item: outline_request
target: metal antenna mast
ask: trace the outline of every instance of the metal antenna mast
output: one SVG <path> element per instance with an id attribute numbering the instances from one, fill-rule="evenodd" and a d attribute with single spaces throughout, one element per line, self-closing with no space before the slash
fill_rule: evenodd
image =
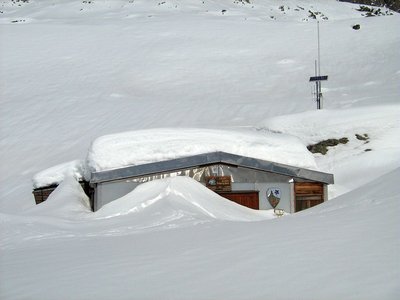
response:
<path id="1" fill-rule="evenodd" d="M 318 54 L 317 59 L 315 62 L 315 75 L 314 77 L 310 77 L 310 82 L 315 82 L 316 85 L 315 90 L 316 99 L 317 105 L 317 109 L 321 109 L 322 108 L 321 101 L 322 96 L 321 87 L 321 81 L 324 81 L 328 79 L 328 75 L 322 76 L 321 77 L 320 62 L 320 36 L 319 25 L 319 21 L 317 21 L 317 40 L 318 46 L 317 44 L 318 50 Z"/>
<path id="2" fill-rule="evenodd" d="M 318 49 L 318 74 L 316 75 L 320 76 L 321 72 L 320 67 L 320 36 L 319 25 L 319 21 L 317 21 L 317 37 L 318 47 L 317 45 Z"/>

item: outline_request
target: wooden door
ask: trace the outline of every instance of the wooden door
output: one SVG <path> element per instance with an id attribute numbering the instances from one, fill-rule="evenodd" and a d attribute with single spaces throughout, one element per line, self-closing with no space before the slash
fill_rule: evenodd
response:
<path id="1" fill-rule="evenodd" d="M 238 191 L 234 192 L 219 192 L 218 194 L 225 198 L 230 200 L 238 204 L 254 209 L 259 209 L 259 192 L 257 191 Z"/>
<path id="2" fill-rule="evenodd" d="M 322 183 L 312 182 L 296 182 L 294 187 L 295 189 L 295 212 L 297 212 L 314 206 L 320 204 L 324 202 L 324 188 Z"/>

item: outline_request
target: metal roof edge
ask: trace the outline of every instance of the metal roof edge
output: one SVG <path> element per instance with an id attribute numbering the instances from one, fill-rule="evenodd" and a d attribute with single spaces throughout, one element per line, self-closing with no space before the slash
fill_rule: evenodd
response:
<path id="1" fill-rule="evenodd" d="M 92 172 L 91 175 L 90 183 L 100 183 L 110 181 L 120 180 L 133 177 L 145 176 L 160 173 L 170 172 L 195 167 L 205 166 L 210 164 L 221 163 L 239 166 L 261 171 L 268 172 L 321 182 L 328 184 L 334 184 L 333 174 L 287 165 L 269 161 L 218 151 L 216 152 L 206 153 L 164 161 L 148 163 L 140 165 L 136 165 L 119 168 L 97 172 Z"/>
<path id="2" fill-rule="evenodd" d="M 239 166 L 261 171 L 275 173 L 304 179 L 308 179 L 325 183 L 330 184 L 334 184 L 334 178 L 333 174 L 323 172 L 284 164 L 278 163 L 250 157 L 240 156 L 234 154 L 226 153 L 222 152 L 223 156 L 220 163 L 234 164 L 238 164 Z"/>
<path id="3" fill-rule="evenodd" d="M 210 152 L 212 153 L 207 153 L 173 159 L 165 161 L 155 162 L 139 165 L 135 165 L 114 169 L 96 172 L 92 172 L 91 175 L 90 183 L 98 183 L 123 179 L 131 177 L 145 176 L 157 173 L 161 173 L 180 170 L 215 163 L 219 163 L 221 159 L 220 152 Z"/>

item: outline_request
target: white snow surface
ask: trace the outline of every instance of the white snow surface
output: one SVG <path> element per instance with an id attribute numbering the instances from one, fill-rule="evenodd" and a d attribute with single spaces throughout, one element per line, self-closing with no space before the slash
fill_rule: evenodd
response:
<path id="1" fill-rule="evenodd" d="M 7 1 L 0 2 L 0 79 L 0 123 L 0 179 L 1 211 L 13 213 L 35 205 L 31 193 L 33 176 L 45 169 L 70 161 L 84 159 L 92 142 L 100 136 L 135 130 L 158 128 L 202 128 L 223 130 L 252 129 L 267 120 L 277 116 L 314 110 L 316 105 L 311 99 L 309 77 L 314 75 L 314 60 L 316 56 L 316 21 L 309 18 L 309 10 L 322 12 L 328 20 L 319 15 L 321 39 L 321 71 L 329 76 L 329 80 L 323 83 L 324 108 L 344 110 L 351 108 L 393 104 L 398 105 L 399 94 L 400 60 L 398 55 L 400 18 L 398 14 L 376 18 L 366 18 L 355 9 L 359 6 L 332 0 L 316 1 L 253 1 L 249 4 L 227 0 L 213 1 L 128 1 L 42 1 L 32 0 L 27 3 Z M 350 27 L 356 23 L 362 28 L 356 32 Z"/>
<path id="2" fill-rule="evenodd" d="M 213 1 L 100 0 L 84 1 L 54 0 L 4 1 L 0 4 L 0 299 L 352 299 L 400 299 L 399 167 L 400 31 L 400 15 L 364 18 L 356 5 L 330 0 L 289 0 Z M 271 220 L 272 212 L 254 213 L 219 198 L 188 179 L 174 179 L 150 183 L 94 213 L 88 209 L 88 200 L 76 180 L 83 168 L 88 150 L 104 137 L 129 135 L 173 133 L 191 154 L 204 148 L 199 144 L 184 145 L 190 131 L 207 142 L 210 135 L 230 142 L 235 135 L 243 137 L 244 144 L 260 149 L 261 145 L 254 145 L 253 136 L 276 151 L 272 156 L 283 158 L 282 153 L 301 154 L 307 144 L 330 138 L 349 137 L 349 144 L 331 147 L 325 156 L 316 154 L 311 162 L 320 170 L 334 173 L 336 184 L 329 187 L 331 200 L 307 211 Z M 316 24 L 308 11 L 319 12 L 321 44 L 321 75 L 330 75 L 322 85 L 324 110 L 317 112 L 311 99 L 309 77 L 314 75 L 314 61 L 317 55 Z M 32 177 L 43 169 L 55 167 L 35 176 L 34 185 L 64 181 L 46 203 L 35 206 L 32 195 Z M 102 153 L 93 168 L 108 167 Z M 140 157 L 129 156 L 129 164 L 148 158 L 143 152 Z M 357 140 L 354 134 L 368 134 L 368 141 Z M 171 153 L 164 152 L 161 157 L 174 157 L 178 152 L 175 148 Z M 353 24 L 360 24 L 360 30 L 352 30 Z"/>
<path id="3" fill-rule="evenodd" d="M 400 134 L 400 105 L 381 105 L 356 108 L 342 109 L 327 109 L 319 111 L 312 111 L 276 117 L 262 122 L 260 130 L 264 130 L 295 135 L 307 145 L 312 144 L 331 138 L 339 139 L 345 137 L 349 139 L 349 143 L 339 145 L 335 147 L 329 147 L 327 155 L 315 154 L 316 163 L 321 170 L 335 175 L 335 185 L 330 188 L 330 197 L 332 198 L 362 185 L 400 166 L 400 149 L 398 141 Z M 363 137 L 367 136 L 366 140 L 357 139 L 356 134 Z"/>
<path id="4" fill-rule="evenodd" d="M 132 213 L 146 215 L 140 218 L 136 216 L 132 216 L 136 221 L 140 220 L 140 224 L 148 223 L 149 220 L 156 219 L 158 224 L 165 219 L 171 220 L 188 218 L 191 219 L 211 218 L 219 220 L 242 221 L 253 221 L 271 218 L 275 218 L 273 211 L 258 211 L 241 206 L 218 195 L 191 178 L 178 176 L 176 177 L 153 181 L 141 185 L 126 195 L 106 205 L 94 213 L 98 217 L 112 217 Z M 167 212 L 167 216 L 163 215 Z"/>
<path id="5" fill-rule="evenodd" d="M 94 141 L 89 150 L 86 162 L 87 171 L 100 171 L 133 165 L 137 165 L 189 156 L 193 155 L 220 151 L 292 165 L 307 168 L 316 169 L 314 158 L 299 139 L 289 135 L 268 133 L 264 134 L 254 131 L 235 131 L 208 129 L 182 128 L 177 129 L 171 128 L 153 129 L 127 132 L 100 137 Z"/>
<path id="6" fill-rule="evenodd" d="M 33 188 L 37 188 L 60 184 L 66 177 L 70 176 L 74 177 L 78 181 L 83 179 L 83 175 L 86 168 L 82 160 L 75 160 L 73 161 L 57 165 L 42 171 L 34 175 L 32 180 L 33 182 Z"/>
<path id="7" fill-rule="evenodd" d="M 63 180 L 55 190 L 50 195 L 46 201 L 23 212 L 28 215 L 33 214 L 43 216 L 41 215 L 46 215 L 50 217 L 63 218 L 69 219 L 72 216 L 78 219 L 83 218 L 87 213 L 92 212 L 88 196 L 85 193 L 76 178 L 71 175 L 66 175 Z"/>
<path id="8" fill-rule="evenodd" d="M 46 204 L 40 205 L 21 216 L 1 214 L 0 297 L 6 299 L 151 299 L 222 299 L 395 299 L 400 296 L 399 282 L 400 270 L 399 249 L 400 220 L 398 216 L 400 209 L 398 180 L 400 169 L 396 170 L 352 192 L 301 213 L 272 220 L 261 220 L 271 218 L 258 214 L 249 222 L 252 211 L 211 195 L 207 189 L 189 178 L 178 177 L 145 184 L 138 191 L 105 206 L 96 213 L 89 212 L 83 203 L 79 185 L 71 179 L 58 187 L 59 192 Z M 68 203 L 61 218 L 58 205 L 50 205 Z"/>

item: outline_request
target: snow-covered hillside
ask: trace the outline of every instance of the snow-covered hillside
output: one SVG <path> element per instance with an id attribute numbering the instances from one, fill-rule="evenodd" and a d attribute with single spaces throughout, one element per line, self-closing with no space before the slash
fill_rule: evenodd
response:
<path id="1" fill-rule="evenodd" d="M 0 57 L 1 99 L 1 207 L 3 211 L 14 212 L 33 205 L 31 178 L 35 173 L 52 166 L 85 157 L 91 142 L 101 135 L 130 130 L 167 127 L 227 128 L 231 129 L 256 127 L 273 116 L 306 111 L 315 109 L 308 77 L 314 74 L 314 61 L 316 57 L 316 20 L 304 21 L 310 11 L 321 11 L 329 20 L 321 19 L 321 71 L 330 77 L 323 85 L 324 107 L 338 109 L 376 105 L 397 104 L 399 93 L 400 61 L 397 50 L 400 44 L 398 15 L 369 18 L 362 17 L 356 6 L 335 1 L 286 1 L 282 12 L 280 1 L 252 1 L 251 5 L 227 0 L 221 1 L 166 1 L 162 4 L 156 1 L 93 1 L 86 3 L 79 1 L 31 1 L 27 3 L 2 0 Z M 351 28 L 357 22 L 362 26 L 357 32 Z M 27 22 L 12 22 L 21 18 Z"/>
<path id="2" fill-rule="evenodd" d="M 357 5 L 331 0 L 219 0 L 90 0 L 0 0 L 0 299 L 159 299 L 217 299 L 397 299 L 400 295 L 399 191 L 396 182 L 400 166 L 400 54 L 400 16 L 386 11 L 379 17 L 365 18 Z M 139 148 L 147 132 L 151 136 L 130 162 L 149 159 L 148 148 L 162 138 L 176 146 L 185 145 L 190 153 L 206 149 L 205 140 L 218 139 L 222 148 L 238 136 L 243 144 L 230 146 L 250 154 L 255 136 L 260 136 L 257 154 L 283 159 L 298 159 L 296 153 L 307 153 L 307 159 L 297 163 L 334 173 L 336 184 L 330 187 L 331 198 L 343 195 L 309 211 L 272 220 L 273 213 L 254 213 L 213 196 L 206 189 L 187 179 L 178 179 L 150 183 L 94 213 L 88 209 L 87 199 L 72 177 L 83 174 L 88 151 L 110 136 L 125 136 L 121 131 L 137 138 L 129 144 Z M 314 62 L 317 57 L 317 33 L 316 20 L 320 20 L 321 52 L 321 73 L 330 77 L 322 86 L 324 110 L 316 112 L 309 77 L 314 75 Z M 35 183 L 65 180 L 47 202 L 35 207 L 32 195 L 32 179 L 36 173 Z M 327 139 L 344 137 L 350 142 L 330 148 L 326 155 L 308 153 L 305 146 Z M 107 158 L 107 148 L 100 147 L 96 153 Z M 154 147 L 154 157 L 161 154 L 161 146 Z M 177 153 L 163 153 L 164 157 L 174 157 Z"/>
<path id="3" fill-rule="evenodd" d="M 180 177 L 146 184 L 125 197 L 106 205 L 95 213 L 89 211 L 85 197 L 78 184 L 72 180 L 65 181 L 48 201 L 19 216 L 1 214 L 0 297 L 6 299 L 189 299 L 397 299 L 400 294 L 399 283 L 400 270 L 399 251 L 400 220 L 398 216 L 400 210 L 398 177 L 400 173 L 398 169 L 366 186 L 301 213 L 272 220 L 268 212 L 254 211 L 238 205 L 216 195 L 192 179 Z"/>

